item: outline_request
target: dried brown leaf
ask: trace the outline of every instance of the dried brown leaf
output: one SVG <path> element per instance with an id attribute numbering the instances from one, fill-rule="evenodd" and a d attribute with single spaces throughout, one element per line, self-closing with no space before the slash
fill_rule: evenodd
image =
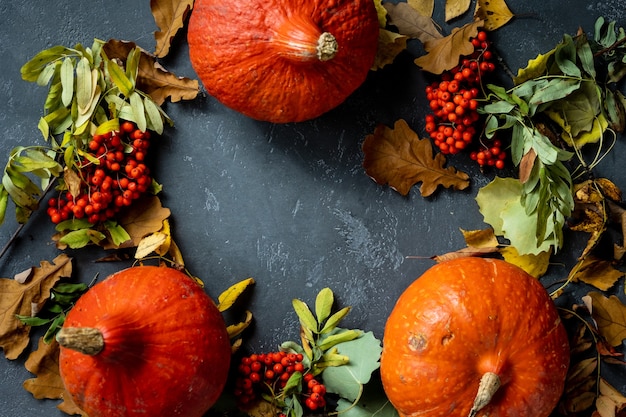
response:
<path id="1" fill-rule="evenodd" d="M 199 92 L 199 85 L 198 81 L 183 77 L 179 77 L 165 70 L 157 61 L 155 56 L 143 50 L 141 52 L 137 78 L 137 88 L 144 93 L 149 94 L 153 101 L 158 105 L 162 105 L 168 98 L 173 102 L 177 102 L 183 100 L 191 100 L 196 98 Z M 133 42 L 129 42 L 117 40 L 109 40 L 103 47 L 107 55 L 111 59 L 118 59 L 125 62 L 129 52 L 137 46 Z"/>
<path id="2" fill-rule="evenodd" d="M 383 5 L 387 11 L 389 20 L 391 24 L 397 27 L 400 34 L 419 40 L 423 43 L 430 40 L 439 39 L 443 37 L 432 19 L 430 15 L 424 15 L 406 3 L 401 2 L 397 4 L 387 3 Z"/>
<path id="3" fill-rule="evenodd" d="M 120 225 L 124 228 L 131 237 L 132 246 L 137 246 L 144 237 L 150 234 L 161 231 L 163 225 L 163 221 L 169 217 L 171 213 L 169 209 L 162 206 L 159 198 L 155 196 L 147 196 L 136 201 L 119 221 Z"/>
<path id="4" fill-rule="evenodd" d="M 583 298 L 597 326 L 599 334 L 612 346 L 619 346 L 626 337 L 626 307 L 617 296 L 613 295 L 607 298 L 602 294 L 598 292 L 591 292 Z"/>
<path id="5" fill-rule="evenodd" d="M 389 64 L 393 63 L 397 55 L 406 49 L 408 37 L 384 29 L 380 29 L 379 34 L 379 43 L 376 58 L 371 70 L 380 69 Z"/>
<path id="6" fill-rule="evenodd" d="M 485 21 L 484 28 L 489 31 L 493 31 L 503 26 L 511 20 L 515 16 L 510 10 L 504 0 L 477 0 L 476 6 L 476 10 L 474 15 L 476 19 L 481 19 Z"/>
<path id="7" fill-rule="evenodd" d="M 434 10 L 434 0 L 407 0 L 407 4 L 409 5 L 419 13 L 424 16 L 432 17 Z"/>
<path id="8" fill-rule="evenodd" d="M 59 346 L 54 338 L 49 344 L 43 341 L 43 336 L 39 340 L 37 349 L 31 353 L 25 363 L 25 368 L 37 377 L 28 379 L 23 383 L 23 387 L 37 399 L 63 399 L 64 401 L 56 407 L 62 411 L 70 415 L 75 415 L 88 416 L 83 411 L 78 408 L 65 388 L 59 372 Z"/>
<path id="9" fill-rule="evenodd" d="M 433 194 L 439 186 L 461 190 L 469 187 L 469 177 L 466 173 L 459 171 L 452 167 L 444 167 L 446 160 L 444 156 L 439 153 L 433 156 L 433 148 L 429 139 L 421 139 L 402 118 L 396 122 L 393 129 L 380 124 L 372 135 L 367 136 L 363 144 L 363 151 L 365 155 L 363 165 L 367 174 L 375 181 L 380 184 L 386 184 L 403 195 L 407 195 L 413 185 L 421 181 L 420 194 L 425 197 Z"/>
<path id="10" fill-rule="evenodd" d="M 187 17 L 193 6 L 194 0 L 150 0 L 150 7 L 156 23 L 160 30 L 155 32 L 154 36 L 156 41 L 155 55 L 160 58 L 166 56 L 169 52 L 172 40 L 178 31 L 183 28 Z"/>
<path id="11" fill-rule="evenodd" d="M 533 148 L 530 148 L 530 150 L 524 154 L 524 155 L 521 159 L 518 170 L 519 179 L 522 184 L 526 183 L 530 177 L 531 172 L 535 162 L 537 156 Z"/>
<path id="12" fill-rule="evenodd" d="M 469 10 L 471 1 L 469 0 L 446 0 L 445 7 L 445 21 L 448 22 L 464 14 Z"/>
<path id="13" fill-rule="evenodd" d="M 71 258 L 64 254 L 60 254 L 50 263 L 46 261 L 42 261 L 30 280 L 23 284 L 11 279 L 0 278 L 0 319 L 0 346 L 4 351 L 6 358 L 11 360 L 15 359 L 22 353 L 29 343 L 29 335 L 30 327 L 24 325 L 15 315 L 30 316 L 33 303 L 39 304 L 50 298 L 50 290 L 58 280 L 64 277 L 70 277 L 72 270 Z"/>
<path id="14" fill-rule="evenodd" d="M 424 43 L 424 48 L 427 52 L 427 54 L 417 58 L 414 62 L 425 71 L 435 74 L 440 74 L 457 66 L 461 56 L 469 55 L 475 50 L 469 39 L 476 36 L 480 27 L 483 25 L 483 21 L 475 21 L 465 25 L 460 28 L 454 28 L 449 36 L 437 39 L 432 39 Z"/>
<path id="15" fill-rule="evenodd" d="M 573 282 L 583 282 L 593 286 L 603 291 L 606 291 L 615 285 L 615 284 L 620 278 L 624 276 L 624 273 L 616 269 L 610 261 L 604 260 L 593 255 L 589 255 L 581 261 L 579 263 L 574 269 L 575 272 L 571 278 Z"/>
<path id="16" fill-rule="evenodd" d="M 500 245 L 493 229 L 491 228 L 487 228 L 480 230 L 465 230 L 461 229 L 464 239 L 468 247 L 479 248 L 496 248 Z"/>
<path id="17" fill-rule="evenodd" d="M 599 382 L 599 391 L 600 393 L 596 401 L 596 408 L 600 417 L 615 417 L 624 410 L 626 409 L 626 397 L 606 381 L 605 379 L 601 378 Z"/>
<path id="18" fill-rule="evenodd" d="M 485 255 L 493 253 L 498 251 L 498 248 L 491 248 L 487 247 L 483 248 L 470 247 L 466 247 L 456 251 L 434 256 L 431 258 L 438 263 L 454 259 L 469 257 L 476 257 Z"/>

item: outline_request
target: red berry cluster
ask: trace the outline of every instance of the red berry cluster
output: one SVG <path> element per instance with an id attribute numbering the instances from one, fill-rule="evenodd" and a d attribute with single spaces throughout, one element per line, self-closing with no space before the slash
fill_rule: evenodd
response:
<path id="1" fill-rule="evenodd" d="M 78 174 L 82 181 L 79 194 L 74 196 L 68 191 L 61 192 L 57 197 L 49 198 L 47 213 L 54 224 L 70 218 L 85 219 L 94 224 L 113 218 L 122 208 L 130 205 L 147 191 L 152 181 L 149 170 L 144 161 L 150 142 L 150 131 L 140 131 L 134 123 L 126 121 L 120 124 L 120 130 L 93 136 L 88 144 L 87 156 L 83 157 L 77 168 Z"/>
<path id="2" fill-rule="evenodd" d="M 425 129 L 435 144 L 443 154 L 456 154 L 468 148 L 472 145 L 477 133 L 476 125 L 480 119 L 478 111 L 478 100 L 481 94 L 480 89 L 483 77 L 495 70 L 495 65 L 492 61 L 493 54 L 485 31 L 479 31 L 476 37 L 470 40 L 475 49 L 471 55 L 463 59 L 457 67 L 443 73 L 440 81 L 434 82 L 427 86 L 425 90 L 430 108 L 433 112 L 425 117 Z M 494 165 L 500 168 L 504 167 L 504 161 L 505 153 L 497 146 L 499 152 L 495 154 L 490 154 L 496 158 L 474 158 L 479 163 Z M 479 145 L 483 148 L 476 152 L 482 151 L 489 150 L 487 146 Z"/>
<path id="3" fill-rule="evenodd" d="M 305 368 L 302 362 L 303 358 L 302 354 L 289 353 L 281 351 L 261 354 L 252 354 L 242 358 L 238 367 L 238 374 L 235 384 L 234 394 L 239 404 L 243 406 L 251 405 L 262 393 L 270 393 L 275 394 L 285 387 L 290 377 L 296 372 L 305 373 Z M 302 394 L 305 398 L 304 405 L 311 411 L 325 406 L 325 386 L 315 379 L 312 374 L 306 373 L 303 377 L 304 382 Z"/>

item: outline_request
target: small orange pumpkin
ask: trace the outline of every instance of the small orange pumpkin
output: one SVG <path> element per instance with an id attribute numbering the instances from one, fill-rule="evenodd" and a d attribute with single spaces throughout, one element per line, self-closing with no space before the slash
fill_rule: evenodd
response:
<path id="1" fill-rule="evenodd" d="M 569 362 L 568 338 L 553 301 L 539 282 L 519 268 L 501 260 L 476 258 L 464 258 L 436 264 L 408 287 L 398 300 L 386 323 L 381 361 L 381 377 L 387 397 L 403 417 L 547 417 L 555 407 L 562 393 Z"/>
<path id="2" fill-rule="evenodd" d="M 94 286 L 79 299 L 67 316 L 63 327 L 56 337 L 60 344 L 60 374 L 65 386 L 75 403 L 91 417 L 124 417 L 167 416 L 200 417 L 218 400 L 226 381 L 230 363 L 231 347 L 224 320 L 214 303 L 199 285 L 183 273 L 171 268 L 150 266 L 139 266 L 120 271 Z"/>
<path id="3" fill-rule="evenodd" d="M 196 0 L 188 25 L 189 59 L 208 92 L 227 106 L 256 119 L 278 123 L 296 122 L 314 118 L 338 106 L 362 84 L 374 61 L 378 45 L 379 24 L 373 0 L 240 0 L 232 2 L 217 0 Z"/>

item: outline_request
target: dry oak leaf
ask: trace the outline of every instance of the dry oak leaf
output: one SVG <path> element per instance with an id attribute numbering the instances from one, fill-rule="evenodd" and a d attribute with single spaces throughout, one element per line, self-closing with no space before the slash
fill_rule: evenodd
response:
<path id="1" fill-rule="evenodd" d="M 429 40 L 424 43 L 424 48 L 428 53 L 414 60 L 415 64 L 424 70 L 433 74 L 440 74 L 457 66 L 460 57 L 469 55 L 475 50 L 469 38 L 476 37 L 479 29 L 483 24 L 483 20 L 468 23 L 460 28 L 454 28 L 449 36 L 442 38 Z"/>
<path id="2" fill-rule="evenodd" d="M 194 4 L 194 0 L 150 0 L 150 7 L 156 23 L 160 30 L 155 32 L 154 36 L 156 41 L 155 55 L 160 58 L 165 57 L 169 52 L 172 40 L 178 31 L 184 27 L 186 19 Z"/>
<path id="3" fill-rule="evenodd" d="M 614 268 L 613 264 L 609 261 L 597 257 L 593 255 L 588 255 L 577 264 L 573 271 L 575 271 L 571 279 L 574 282 L 580 282 L 580 281 L 593 286 L 602 291 L 606 291 L 615 285 L 615 284 L 620 278 L 624 276 L 624 273 Z"/>
<path id="4" fill-rule="evenodd" d="M 15 315 L 31 316 L 32 304 L 41 304 L 50 297 L 50 289 L 62 278 L 71 276 L 72 270 L 71 258 L 64 254 L 60 254 L 50 263 L 42 260 L 39 267 L 34 269 L 33 276 L 23 284 L 12 279 L 0 278 L 0 327 L 0 345 L 7 359 L 14 360 L 22 353 L 29 343 L 29 337 L 30 327 L 23 324 Z"/>
<path id="5" fill-rule="evenodd" d="M 464 14 L 469 10 L 471 1 L 469 0 L 446 0 L 445 7 L 445 21 L 448 22 Z"/>
<path id="6" fill-rule="evenodd" d="M 389 64 L 393 63 L 397 55 L 406 49 L 407 41 L 408 37 L 385 29 L 380 29 L 379 34 L 379 38 L 377 54 L 372 69 L 373 71 L 380 69 Z"/>
<path id="7" fill-rule="evenodd" d="M 515 16 L 510 10 L 504 0 L 478 0 L 476 4 L 476 8 L 474 16 L 475 18 L 484 20 L 484 29 L 488 31 L 493 31 L 503 26 L 511 20 Z"/>
<path id="8" fill-rule="evenodd" d="M 48 344 L 43 341 L 43 337 L 41 337 L 38 342 L 37 350 L 33 351 L 29 356 L 25 363 L 25 368 L 37 377 L 28 379 L 23 383 L 23 387 L 37 399 L 61 399 L 65 400 L 57 406 L 60 410 L 70 415 L 77 415 L 86 416 L 88 415 L 78 408 L 65 388 L 59 372 L 59 346 L 55 338 Z"/>
<path id="9" fill-rule="evenodd" d="M 390 23 L 398 28 L 398 32 L 402 35 L 408 36 L 410 38 L 417 39 L 423 43 L 431 40 L 438 39 L 443 37 L 432 19 L 429 15 L 424 15 L 406 3 L 401 3 L 396 4 L 386 3 L 382 6 L 387 10 Z"/>
<path id="10" fill-rule="evenodd" d="M 434 10 L 434 0 L 407 0 L 407 4 L 424 16 L 432 17 Z"/>
<path id="11" fill-rule="evenodd" d="M 393 130 L 384 125 L 379 125 L 373 134 L 366 137 L 362 147 L 364 154 L 363 166 L 367 174 L 375 181 L 380 184 L 387 184 L 402 195 L 407 195 L 414 184 L 422 182 L 419 190 L 422 196 L 426 197 L 432 195 L 440 185 L 448 188 L 452 187 L 459 190 L 463 190 L 469 186 L 469 176 L 465 173 L 457 170 L 453 167 L 444 167 L 446 159 L 440 152 L 433 156 L 433 148 L 429 139 L 420 139 L 404 120 L 400 119 L 395 124 Z"/>
<path id="12" fill-rule="evenodd" d="M 160 106 L 169 98 L 173 102 L 177 102 L 183 100 L 193 100 L 199 95 L 199 85 L 198 81 L 183 77 L 179 77 L 165 70 L 157 61 L 155 56 L 141 49 L 141 52 L 136 85 L 139 90 L 149 95 L 156 104 Z M 103 48 L 110 59 L 116 59 L 125 62 L 129 52 L 137 46 L 136 43 L 112 39 L 106 42 Z"/>
<path id="13" fill-rule="evenodd" d="M 129 244 L 134 247 L 138 246 L 142 239 L 146 236 L 161 231 L 163 226 L 163 222 L 169 217 L 171 213 L 170 209 L 163 207 L 160 200 L 157 196 L 147 196 L 136 201 L 131 207 L 129 211 L 125 213 L 123 217 L 119 219 L 119 223 L 127 232 L 131 237 Z"/>
<path id="14" fill-rule="evenodd" d="M 619 346 L 626 337 L 626 307 L 617 296 L 612 295 L 608 298 L 598 292 L 591 292 L 584 296 L 583 300 L 596 324 L 599 334 L 612 346 Z"/>

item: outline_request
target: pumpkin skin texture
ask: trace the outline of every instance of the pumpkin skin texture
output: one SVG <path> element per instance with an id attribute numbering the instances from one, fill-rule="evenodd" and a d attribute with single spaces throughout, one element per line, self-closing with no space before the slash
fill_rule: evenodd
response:
<path id="1" fill-rule="evenodd" d="M 230 2 L 219 0 L 196 0 L 188 25 L 188 38 L 190 59 L 193 67 L 208 92 L 225 105 L 254 119 L 278 123 L 299 122 L 317 117 L 339 105 L 363 83 L 374 61 L 377 52 L 379 27 L 376 10 L 372 0 L 241 0 Z"/>
<path id="2" fill-rule="evenodd" d="M 569 346 L 566 332 L 553 302 L 540 282 L 517 267 L 497 259 L 463 258 L 436 264 L 410 285 L 399 298 L 386 323 L 381 360 L 381 376 L 386 395 L 402 417 L 547 417 L 555 407 L 562 393 L 569 362 Z M 485 386 L 479 387 L 484 375 L 496 375 L 499 383 L 492 397 L 477 396 L 477 392 L 485 393 Z"/>
<path id="3" fill-rule="evenodd" d="M 65 386 L 75 403 L 91 417 L 181 416 L 188 417 L 200 417 L 216 402 L 224 387 L 230 363 L 231 347 L 224 320 L 214 303 L 199 285 L 183 273 L 171 268 L 151 266 L 139 266 L 123 270 L 94 285 L 75 303 L 57 337 L 60 344 L 60 374 Z M 100 331 L 104 345 L 100 352 L 81 353 L 65 345 L 84 348 L 93 341 L 74 338 L 68 329 L 77 329 L 86 333 L 85 328 Z"/>

